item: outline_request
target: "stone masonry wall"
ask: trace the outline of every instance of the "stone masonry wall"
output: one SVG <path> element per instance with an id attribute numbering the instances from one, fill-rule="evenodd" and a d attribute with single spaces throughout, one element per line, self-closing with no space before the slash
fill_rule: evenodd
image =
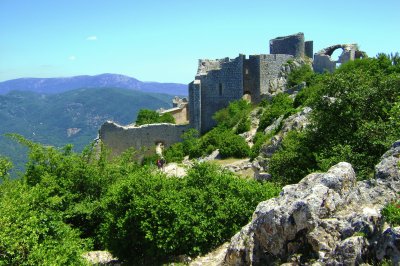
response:
<path id="1" fill-rule="evenodd" d="M 314 54 L 313 49 L 313 41 L 306 41 L 305 44 L 305 55 L 310 58 L 312 59 Z"/>
<path id="2" fill-rule="evenodd" d="M 196 129 L 200 132 L 201 130 L 201 84 L 200 80 L 195 80 L 189 84 L 189 122 L 192 127 Z"/>
<path id="3" fill-rule="evenodd" d="M 282 68 L 283 64 L 287 62 L 288 60 L 293 58 L 293 55 L 283 54 L 269 54 L 267 55 L 260 55 L 260 94 L 265 96 L 265 95 L 269 96 L 279 91 L 284 89 L 283 79 L 280 75 Z"/>
<path id="4" fill-rule="evenodd" d="M 154 153 L 156 144 L 162 142 L 166 148 L 177 142 L 181 141 L 181 136 L 185 131 L 189 129 L 189 125 L 177 125 L 164 123 L 144 125 L 138 127 L 134 126 L 122 126 L 110 121 L 106 121 L 101 127 L 99 131 L 99 138 L 106 147 L 110 148 L 113 156 L 119 155 L 126 150 L 131 147 L 135 148 L 136 150 L 140 150 L 143 148 L 148 148 L 146 154 Z"/>
<path id="5" fill-rule="evenodd" d="M 160 114 L 164 114 L 168 113 L 172 115 L 175 120 L 175 123 L 179 125 L 180 124 L 186 124 L 189 122 L 188 119 L 188 108 L 187 104 L 184 105 L 180 107 L 177 107 L 165 110 L 160 112 Z"/>
<path id="6" fill-rule="evenodd" d="M 285 54 L 292 55 L 295 57 L 303 57 L 304 55 L 305 48 L 304 41 L 304 34 L 300 32 L 299 33 L 292 35 L 281 37 L 280 37 L 270 40 L 270 54 Z"/>
<path id="7" fill-rule="evenodd" d="M 201 87 L 201 134 L 211 129 L 216 123 L 212 118 L 215 112 L 223 108 L 227 107 L 230 102 L 241 98 L 243 94 L 243 66 L 244 56 L 240 54 L 240 56 L 229 61 L 225 59 L 225 61 L 221 63 L 221 69 L 208 71 L 207 75 L 201 75 L 197 77 L 200 81 Z"/>
<path id="8" fill-rule="evenodd" d="M 243 87 L 243 93 L 246 94 L 250 94 L 251 96 L 251 101 L 257 103 L 261 101 L 260 92 L 260 56 L 258 55 L 251 55 L 248 59 L 244 60 L 243 79 L 244 82 Z"/>

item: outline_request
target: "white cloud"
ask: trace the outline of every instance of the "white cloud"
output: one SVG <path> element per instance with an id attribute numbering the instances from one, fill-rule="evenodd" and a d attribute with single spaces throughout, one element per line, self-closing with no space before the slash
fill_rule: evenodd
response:
<path id="1" fill-rule="evenodd" d="M 76 56 L 72 55 L 68 57 L 68 60 L 73 61 L 75 61 L 77 59 Z"/>
<path id="2" fill-rule="evenodd" d="M 97 36 L 93 35 L 94 36 L 89 36 L 85 39 L 88 41 L 97 41 Z"/>

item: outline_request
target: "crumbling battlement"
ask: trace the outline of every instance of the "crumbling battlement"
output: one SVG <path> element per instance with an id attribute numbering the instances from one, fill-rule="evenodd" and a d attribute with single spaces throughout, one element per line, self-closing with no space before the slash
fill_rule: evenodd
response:
<path id="1" fill-rule="evenodd" d="M 118 155 L 120 154 L 129 148 L 132 147 L 139 151 L 145 148 L 148 150 L 147 154 L 154 153 L 157 144 L 162 143 L 166 148 L 177 142 L 181 141 L 181 136 L 189 127 L 189 125 L 178 125 L 165 123 L 153 124 L 138 126 L 133 125 L 123 126 L 117 124 L 111 121 L 106 121 L 101 127 L 99 131 L 99 138 L 105 146 L 111 150 L 112 156 Z"/>
<path id="2" fill-rule="evenodd" d="M 304 37 L 304 33 L 300 32 L 299 33 L 287 36 L 280 37 L 270 40 L 270 54 L 286 54 L 291 55 L 295 57 L 304 57 L 305 55 L 312 59 L 313 55 L 313 41 L 305 41 Z"/>
<path id="3" fill-rule="evenodd" d="M 296 34 L 277 38 L 270 40 L 270 54 L 250 55 L 248 58 L 242 54 L 235 58 L 231 59 L 227 57 L 213 60 L 200 58 L 195 79 L 188 86 L 189 100 L 177 98 L 173 99 L 173 108 L 166 110 L 160 110 L 160 113 L 167 112 L 173 115 L 177 123 L 186 125 L 160 124 L 145 125 L 140 127 L 130 126 L 121 126 L 107 121 L 99 131 L 100 139 L 111 148 L 113 154 L 118 154 L 130 147 L 138 149 L 145 147 L 150 148 L 161 142 L 167 147 L 172 144 L 180 141 L 181 134 L 190 127 L 197 129 L 200 133 L 204 133 L 211 129 L 216 124 L 212 117 L 218 111 L 228 106 L 230 102 L 243 98 L 248 99 L 254 103 L 258 103 L 264 98 L 268 98 L 281 92 L 296 92 L 303 86 L 297 86 L 294 90 L 286 86 L 286 79 L 291 70 L 288 60 L 293 60 L 298 65 L 307 64 L 310 60 L 302 57 L 313 58 L 313 41 L 304 41 L 304 34 L 300 32 Z M 313 69 L 317 72 L 329 71 L 333 72 L 337 64 L 360 58 L 367 57 L 365 53 L 359 50 L 356 44 L 333 45 L 320 51 L 314 55 Z M 338 61 L 331 60 L 331 55 L 337 49 L 344 49 Z M 189 119 L 189 125 L 186 124 Z"/>
<path id="4" fill-rule="evenodd" d="M 359 50 L 357 44 L 337 44 L 323 49 L 314 55 L 314 59 L 313 66 L 315 72 L 322 73 L 325 71 L 333 72 L 336 68 L 337 64 L 341 64 L 353 60 L 367 57 L 367 54 L 364 52 Z M 338 49 L 342 49 L 343 50 L 337 61 L 336 61 L 331 58 L 332 54 Z"/>
<path id="5" fill-rule="evenodd" d="M 174 117 L 176 124 L 188 124 L 189 120 L 188 106 L 188 102 L 187 98 L 181 98 L 177 96 L 176 95 L 172 101 L 173 107 L 174 108 L 166 109 L 161 108 L 157 110 L 158 113 L 162 115 L 163 114 L 169 113 L 170 114 Z"/>
<path id="6" fill-rule="evenodd" d="M 202 133 L 206 132 L 216 125 L 212 117 L 216 111 L 226 107 L 232 101 L 240 99 L 245 95 L 254 103 L 258 103 L 265 97 L 273 95 L 278 92 L 283 90 L 286 84 L 282 76 L 282 67 L 288 60 L 294 57 L 288 54 L 272 54 L 250 55 L 248 59 L 244 54 L 240 54 L 239 56 L 233 59 L 227 58 L 213 60 L 205 59 L 199 60 L 198 70 L 194 81 L 189 84 L 189 114 L 190 124 Z"/>

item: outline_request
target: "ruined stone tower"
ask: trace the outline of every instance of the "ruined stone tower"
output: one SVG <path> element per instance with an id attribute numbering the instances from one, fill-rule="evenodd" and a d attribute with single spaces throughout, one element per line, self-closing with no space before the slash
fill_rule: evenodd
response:
<path id="1" fill-rule="evenodd" d="M 227 58 L 212 60 L 205 59 L 199 61 L 197 74 L 194 81 L 189 84 L 189 116 L 191 126 L 203 133 L 215 126 L 215 122 L 212 118 L 215 112 L 228 106 L 231 101 L 241 99 L 245 94 L 254 103 L 260 102 L 262 98 L 273 95 L 285 86 L 282 76 L 282 66 L 291 58 L 304 56 L 305 52 L 304 36 L 303 32 L 298 34 L 285 37 L 281 37 L 270 41 L 271 54 L 251 55 L 247 58 L 242 54 L 233 59 Z M 307 49 L 312 52 L 312 42 L 308 44 Z"/>

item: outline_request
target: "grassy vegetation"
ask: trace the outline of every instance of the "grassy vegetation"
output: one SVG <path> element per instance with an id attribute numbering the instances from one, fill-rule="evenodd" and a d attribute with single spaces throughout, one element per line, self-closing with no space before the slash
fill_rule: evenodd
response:
<path id="1" fill-rule="evenodd" d="M 400 225 L 400 200 L 398 200 L 396 201 L 391 203 L 386 206 L 385 207 L 381 212 L 386 221 L 393 227 L 398 226 Z"/>
<path id="2" fill-rule="evenodd" d="M 112 161 L 106 161 L 106 151 L 96 156 L 89 148 L 80 153 L 74 153 L 69 145 L 58 149 L 37 144 L 15 135 L 15 139 L 28 147 L 30 151 L 27 169 L 22 179 L 10 180 L 7 175 L 11 165 L 5 158 L 0 157 L 0 176 L 4 181 L 0 186 L 0 265 L 35 265 L 54 264 L 79 265 L 83 263 L 80 256 L 81 252 L 90 249 L 107 249 L 122 260 L 132 264 L 146 265 L 167 263 L 169 258 L 183 254 L 194 256 L 206 252 L 228 240 L 238 230 L 248 222 L 254 209 L 259 202 L 277 195 L 280 188 L 274 184 L 242 179 L 213 165 L 207 164 L 197 164 L 190 170 L 185 178 L 168 178 L 154 167 L 142 167 L 134 161 L 134 151 L 129 151 Z"/>

